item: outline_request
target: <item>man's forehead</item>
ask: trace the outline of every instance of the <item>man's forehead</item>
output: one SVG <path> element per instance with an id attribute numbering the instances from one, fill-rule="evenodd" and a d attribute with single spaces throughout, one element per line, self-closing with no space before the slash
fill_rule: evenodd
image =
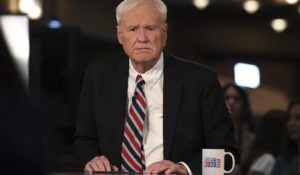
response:
<path id="1" fill-rule="evenodd" d="M 140 20 L 151 19 L 156 20 L 156 18 L 163 21 L 163 16 L 157 7 L 152 3 L 145 3 L 148 1 L 144 1 L 146 2 L 140 4 L 133 8 L 125 12 L 121 17 L 121 21 L 123 20 L 124 22 L 124 18 L 129 18 L 125 20 L 137 20 L 142 19 Z"/>
<path id="2" fill-rule="evenodd" d="M 128 16 L 129 17 L 122 18 L 120 22 L 120 24 L 122 24 L 126 26 L 155 26 L 162 25 L 164 23 L 162 19 L 158 18 L 142 18 L 144 17 L 131 18 Z"/>

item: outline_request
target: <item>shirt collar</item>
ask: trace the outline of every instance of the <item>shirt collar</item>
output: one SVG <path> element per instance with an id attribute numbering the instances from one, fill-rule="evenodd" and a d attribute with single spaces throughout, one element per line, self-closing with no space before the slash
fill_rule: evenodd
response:
<path id="1" fill-rule="evenodd" d="M 160 57 L 156 64 L 149 70 L 146 72 L 142 74 L 140 74 L 143 78 L 145 82 L 145 86 L 147 89 L 151 89 L 158 81 L 162 75 L 163 73 L 164 61 L 164 57 L 162 52 L 160 56 Z M 139 74 L 134 68 L 131 63 L 131 59 L 129 62 L 129 78 L 130 80 L 135 82 L 135 79 L 138 74 Z"/>

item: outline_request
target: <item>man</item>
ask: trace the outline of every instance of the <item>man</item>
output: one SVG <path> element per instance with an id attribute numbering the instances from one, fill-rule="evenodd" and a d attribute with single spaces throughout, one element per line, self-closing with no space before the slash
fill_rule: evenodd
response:
<path id="1" fill-rule="evenodd" d="M 237 155 L 238 151 L 234 140 L 232 123 L 224 103 L 223 95 L 215 73 L 206 67 L 186 61 L 162 52 L 167 41 L 166 6 L 161 0 L 125 0 L 116 8 L 117 24 L 117 37 L 126 54 L 119 56 L 97 61 L 90 65 L 86 74 L 79 106 L 75 146 L 78 157 L 86 172 L 101 171 L 128 171 L 150 173 L 180 173 L 184 174 L 201 173 L 202 159 L 202 148 L 223 148 Z"/>

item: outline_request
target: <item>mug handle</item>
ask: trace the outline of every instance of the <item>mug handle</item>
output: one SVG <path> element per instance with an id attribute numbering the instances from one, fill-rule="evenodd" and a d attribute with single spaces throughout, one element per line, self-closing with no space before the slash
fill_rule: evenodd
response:
<path id="1" fill-rule="evenodd" d="M 227 170 L 224 169 L 224 172 L 228 174 L 232 172 L 234 168 L 235 164 L 235 159 L 232 153 L 228 152 L 227 153 L 226 151 L 224 155 L 226 156 L 227 155 L 231 156 L 232 160 L 232 165 L 231 169 L 227 171 Z"/>

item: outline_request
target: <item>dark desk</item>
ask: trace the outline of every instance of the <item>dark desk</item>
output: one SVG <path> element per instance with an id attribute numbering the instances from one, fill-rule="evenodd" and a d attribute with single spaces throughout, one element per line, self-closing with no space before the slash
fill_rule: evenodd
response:
<path id="1" fill-rule="evenodd" d="M 142 173 L 134 173 L 118 172 L 96 172 L 91 175 L 145 175 Z M 50 173 L 45 174 L 47 175 L 90 175 L 89 173 L 77 172 L 52 172 Z M 169 174 L 172 175 L 178 175 L 176 174 Z"/>
<path id="2" fill-rule="evenodd" d="M 118 172 L 95 172 L 91 175 L 142 175 L 142 173 L 134 173 Z M 89 173 L 77 172 L 48 172 L 50 173 L 46 173 L 46 175 L 90 175 Z"/>

